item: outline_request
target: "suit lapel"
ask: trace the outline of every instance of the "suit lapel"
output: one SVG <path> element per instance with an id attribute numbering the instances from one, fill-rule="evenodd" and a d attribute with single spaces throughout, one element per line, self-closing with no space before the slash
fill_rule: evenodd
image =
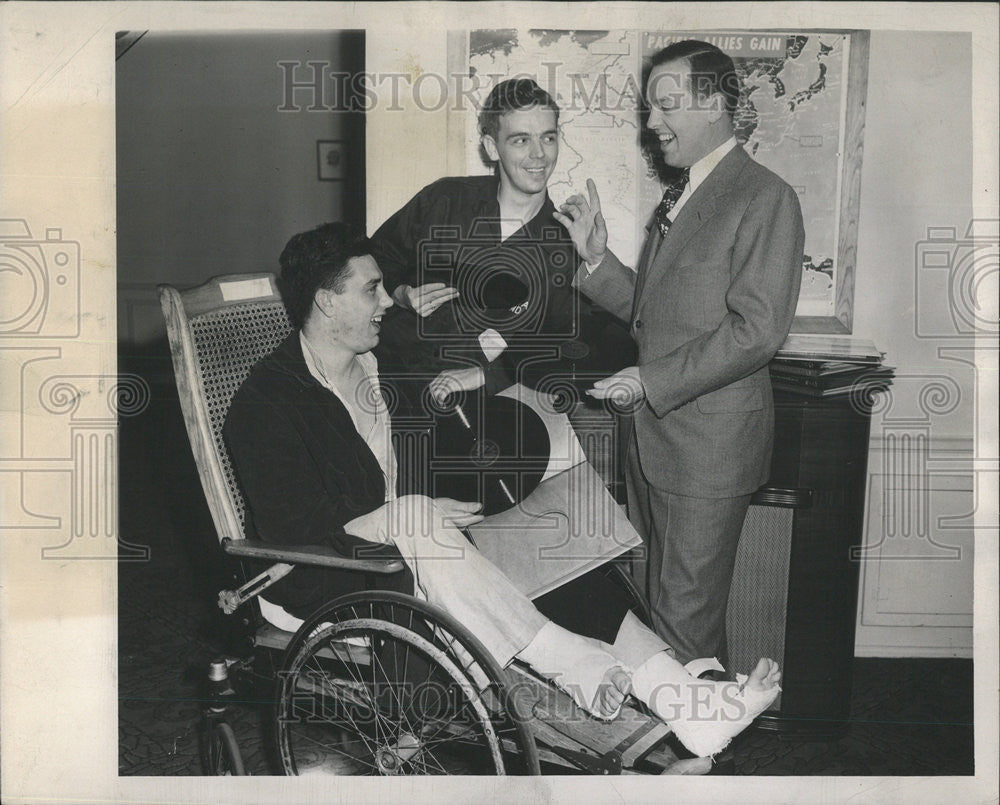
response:
<path id="1" fill-rule="evenodd" d="M 637 276 L 634 300 L 638 300 L 641 294 L 646 277 L 653 261 L 659 250 L 662 239 L 660 232 L 654 221 L 647 229 L 647 236 L 636 267 Z M 635 304 L 633 304 L 633 319 L 634 317 Z"/>
<path id="2" fill-rule="evenodd" d="M 730 151 L 695 191 L 681 209 L 655 257 L 656 266 L 666 266 L 683 248 L 693 235 L 713 216 L 721 198 L 730 191 L 736 178 L 750 159 L 739 145 Z"/>

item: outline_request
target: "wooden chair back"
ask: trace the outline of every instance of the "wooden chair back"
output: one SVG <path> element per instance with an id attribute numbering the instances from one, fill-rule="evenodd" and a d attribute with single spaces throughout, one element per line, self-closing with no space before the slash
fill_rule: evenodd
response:
<path id="1" fill-rule="evenodd" d="M 169 285 L 159 285 L 158 290 L 166 326 L 183 417 L 202 486 L 220 541 L 244 539 L 245 502 L 234 472 L 229 454 L 223 440 L 222 429 L 233 397 L 255 364 L 278 346 L 291 329 L 273 273 L 216 276 L 197 288 L 180 291 Z"/>

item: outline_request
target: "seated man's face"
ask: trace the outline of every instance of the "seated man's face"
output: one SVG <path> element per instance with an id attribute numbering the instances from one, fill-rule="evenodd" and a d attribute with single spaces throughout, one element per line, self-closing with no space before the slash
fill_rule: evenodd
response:
<path id="1" fill-rule="evenodd" d="M 329 321 L 329 335 L 357 354 L 368 352 L 378 344 L 382 315 L 393 303 L 382 285 L 382 273 L 373 257 L 365 255 L 350 259 L 348 263 L 349 274 L 344 282 L 344 288 L 340 293 L 330 290 L 322 290 L 317 292 L 326 295 L 320 306 Z"/>
<path id="2" fill-rule="evenodd" d="M 490 159 L 499 163 L 501 184 L 528 196 L 544 192 L 558 159 L 558 133 L 556 112 L 541 106 L 505 113 L 500 119 L 496 140 L 487 134 L 483 138 L 483 145 Z"/>

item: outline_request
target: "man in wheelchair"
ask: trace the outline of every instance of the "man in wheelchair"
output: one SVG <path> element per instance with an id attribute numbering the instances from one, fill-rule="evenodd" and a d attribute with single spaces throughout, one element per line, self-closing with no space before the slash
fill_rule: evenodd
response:
<path id="1" fill-rule="evenodd" d="M 521 593 L 507 577 L 472 546 L 460 529 L 480 521 L 479 503 L 412 495 L 396 497 L 396 458 L 391 444 L 389 415 L 380 391 L 377 362 L 371 351 L 378 343 L 381 317 L 392 304 L 366 238 L 336 222 L 292 237 L 280 257 L 282 296 L 295 330 L 273 353 L 257 364 L 234 398 L 223 430 L 247 503 L 246 536 L 286 546 L 326 544 L 347 557 L 401 556 L 410 573 L 387 577 L 384 584 L 426 597 L 467 627 L 503 667 L 518 659 L 566 691 L 581 708 L 600 719 L 614 719 L 628 695 L 634 696 L 670 726 L 681 742 L 696 756 L 716 755 L 778 696 L 780 673 L 774 660 L 761 659 L 748 678 L 738 675 L 736 683 L 698 680 L 674 659 L 668 646 L 608 593 L 606 606 L 592 588 L 588 592 L 589 608 L 610 609 L 614 627 L 583 635 L 563 627 L 557 619 L 580 630 L 579 590 L 570 585 L 546 596 L 546 615 Z M 358 573 L 300 567 L 271 587 L 261 602 L 263 616 L 284 629 L 294 629 L 322 603 L 365 586 Z M 608 612 L 593 612 L 594 623 L 608 619 Z M 559 614 L 577 610 L 569 621 Z"/>

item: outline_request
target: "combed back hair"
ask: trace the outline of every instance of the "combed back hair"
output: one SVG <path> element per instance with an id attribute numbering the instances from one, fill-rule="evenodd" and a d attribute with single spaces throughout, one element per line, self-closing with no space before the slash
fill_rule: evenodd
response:
<path id="1" fill-rule="evenodd" d="M 697 40 L 684 40 L 671 44 L 654 54 L 651 58 L 650 69 L 677 60 L 686 60 L 690 70 L 689 89 L 693 95 L 701 99 L 706 99 L 715 93 L 719 93 L 724 97 L 727 111 L 731 116 L 737 107 L 740 94 L 740 82 L 732 59 L 720 49 L 709 43 Z"/>
<path id="2" fill-rule="evenodd" d="M 554 111 L 558 123 L 559 107 L 550 94 L 530 78 L 516 78 L 503 81 L 495 85 L 489 94 L 480 111 L 478 120 L 480 133 L 496 139 L 498 135 L 501 116 L 511 112 L 533 108 L 545 108 Z"/>
<path id="3" fill-rule="evenodd" d="M 279 258 L 281 269 L 279 286 L 284 304 L 294 328 L 302 328 L 310 313 L 317 291 L 322 288 L 342 293 L 350 271 L 348 264 L 352 258 L 371 254 L 370 240 L 361 232 L 346 223 L 334 222 L 321 225 L 312 230 L 295 235 L 287 243 Z"/>

